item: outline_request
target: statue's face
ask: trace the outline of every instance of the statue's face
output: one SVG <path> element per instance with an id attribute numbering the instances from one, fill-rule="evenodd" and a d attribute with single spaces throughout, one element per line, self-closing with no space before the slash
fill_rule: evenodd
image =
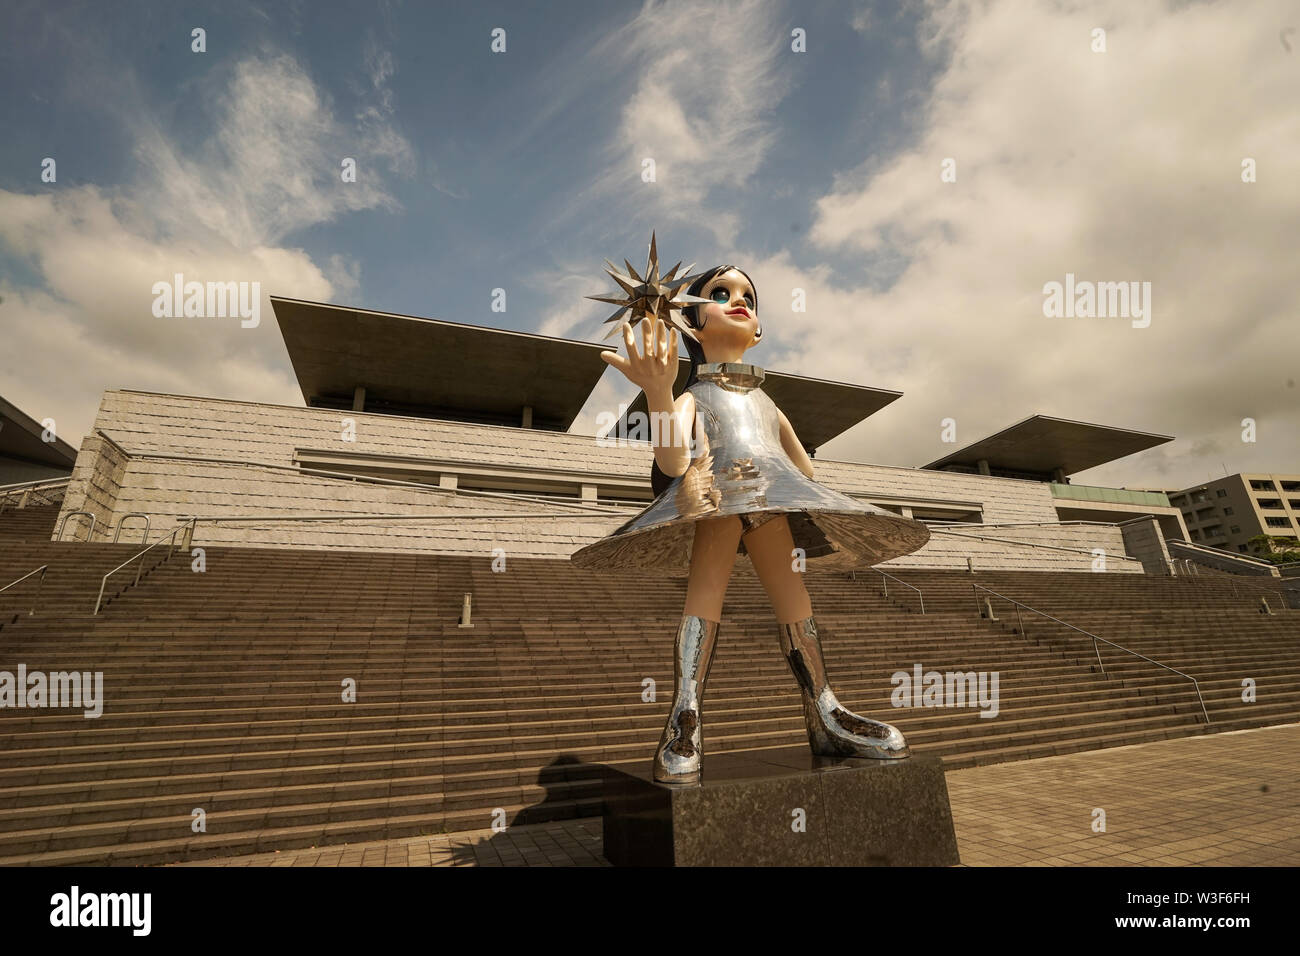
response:
<path id="1" fill-rule="evenodd" d="M 733 269 L 710 280 L 700 292 L 700 296 L 712 300 L 709 304 L 699 306 L 699 328 L 695 332 L 702 342 L 724 343 L 747 348 L 755 343 L 758 326 L 755 291 L 742 273 Z"/>

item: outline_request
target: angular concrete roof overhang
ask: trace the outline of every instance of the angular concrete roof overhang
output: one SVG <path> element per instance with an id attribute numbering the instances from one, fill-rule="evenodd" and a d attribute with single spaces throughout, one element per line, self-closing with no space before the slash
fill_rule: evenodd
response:
<path id="1" fill-rule="evenodd" d="M 816 449 L 899 398 L 901 392 L 810 378 L 766 369 L 762 388 L 786 415 L 801 443 L 807 448 Z M 682 358 L 673 390 L 675 395 L 679 395 L 689 374 L 689 361 Z M 628 415 L 638 412 L 645 413 L 647 408 L 645 393 L 639 393 L 627 410 Z M 625 420 L 619 422 L 617 434 L 626 434 Z"/>
<path id="2" fill-rule="evenodd" d="M 1071 475 L 1173 440 L 1173 437 L 1040 415 L 1035 415 L 921 467 L 939 471 L 952 464 L 976 467 L 979 460 L 986 460 L 992 468 L 1050 474 L 1060 467 L 1065 475 Z"/>
<path id="3" fill-rule="evenodd" d="M 53 442 L 42 441 L 43 426 L 0 396 L 0 457 L 16 459 L 70 470 L 75 463 L 77 451 L 65 441 L 56 436 Z"/>
<path id="4" fill-rule="evenodd" d="M 272 296 L 272 305 L 306 404 L 343 404 L 350 408 L 356 386 L 364 386 L 367 407 L 405 409 L 406 413 L 490 423 L 520 425 L 523 407 L 531 406 L 533 428 L 567 431 L 608 365 L 599 357 L 605 346 L 533 334 Z"/>

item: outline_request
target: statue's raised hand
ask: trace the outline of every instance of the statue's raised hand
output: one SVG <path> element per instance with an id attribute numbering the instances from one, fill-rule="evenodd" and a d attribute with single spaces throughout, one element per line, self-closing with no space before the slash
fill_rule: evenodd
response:
<path id="1" fill-rule="evenodd" d="M 628 357 L 624 358 L 614 351 L 603 351 L 600 356 L 609 364 L 617 368 L 632 382 L 642 388 L 648 396 L 668 396 L 670 403 L 672 387 L 678 372 L 677 334 L 657 317 L 646 316 L 640 323 L 643 344 L 641 352 L 638 352 L 632 325 L 625 321 L 623 328 Z"/>

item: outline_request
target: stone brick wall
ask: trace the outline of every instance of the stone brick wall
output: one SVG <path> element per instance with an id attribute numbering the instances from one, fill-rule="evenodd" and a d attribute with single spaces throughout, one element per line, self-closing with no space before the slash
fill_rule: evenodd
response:
<path id="1" fill-rule="evenodd" d="M 93 540 L 109 542 L 112 538 L 112 525 L 118 512 L 118 497 L 127 479 L 128 459 L 121 449 L 98 435 L 92 433 L 83 440 L 64 498 L 55 532 L 65 516 L 79 511 L 91 513 L 95 518 Z M 88 540 L 90 536 L 90 521 L 83 516 L 69 519 L 64 537 L 68 540 Z M 119 513 L 127 513 L 130 509 L 125 509 Z"/>
<path id="2" fill-rule="evenodd" d="M 499 546 L 516 556 L 563 557 L 610 532 L 639 509 L 608 516 L 535 517 L 535 512 L 563 513 L 559 504 L 330 478 L 291 470 L 298 450 L 405 458 L 439 464 L 454 472 L 457 464 L 552 473 L 578 484 L 596 484 L 611 476 L 647 483 L 653 455 L 649 445 L 604 447 L 593 437 L 502 426 L 479 425 L 314 408 L 281 406 L 112 389 L 104 394 L 94 427 L 122 446 L 131 458 L 94 433 L 83 444 L 65 510 L 93 510 L 106 528 L 119 515 L 143 511 L 152 517 L 154 539 L 188 515 L 402 515 L 407 517 L 359 520 L 227 522 L 200 521 L 194 543 L 271 545 L 480 554 Z M 1054 501 L 1047 485 L 1035 482 L 818 459 L 814 463 L 817 480 L 836 490 L 881 501 L 979 503 L 985 522 L 1055 522 Z M 964 540 L 938 534 L 925 550 L 894 562 L 900 566 L 965 567 L 968 553 L 980 568 L 1088 568 L 1089 556 L 1035 549 L 1032 553 L 1007 542 Z M 1098 534 L 1035 529 L 1016 538 L 1088 549 Z M 257 462 L 250 464 L 174 460 L 163 455 Z M 1109 554 L 1124 553 L 1117 530 L 1105 543 Z M 355 420 L 355 441 L 342 441 L 344 419 Z M 485 514 L 521 515 L 517 518 L 479 518 Z"/>
<path id="3" fill-rule="evenodd" d="M 435 553 L 487 553 L 497 546 L 516 556 L 566 557 L 584 543 L 594 540 L 625 519 L 534 518 L 486 519 L 470 517 L 477 514 L 554 513 L 563 510 L 550 504 L 485 498 L 459 493 L 347 481 L 246 466 L 137 459 L 131 470 L 132 483 L 118 502 L 121 512 L 138 511 L 154 515 L 154 529 L 166 531 L 186 516 L 283 514 L 304 515 L 408 515 L 412 517 L 316 521 L 198 522 L 194 544 L 252 544 L 361 550 L 396 550 Z"/>
<path id="4" fill-rule="evenodd" d="M 1120 527 L 1123 534 L 1124 546 L 1128 554 L 1139 559 L 1147 573 L 1167 576 L 1173 573 L 1168 550 L 1155 518 L 1146 518 L 1122 523 Z"/>
<path id="5" fill-rule="evenodd" d="M 874 495 L 889 498 L 930 499 L 940 501 L 971 501 L 983 503 L 983 522 L 1056 522 L 1058 518 L 1049 485 L 1039 482 L 880 465 L 819 459 L 813 461 L 816 480 L 842 493 Z"/>
<path id="6" fill-rule="evenodd" d="M 1008 570 L 1095 571 L 1094 548 L 1104 549 L 1106 572 L 1143 573 L 1142 562 L 1126 556 L 1122 535 L 1119 529 L 1111 526 L 1066 525 L 1060 527 L 932 529 L 932 539 L 921 551 L 884 563 L 881 567 L 956 569 L 963 570 L 968 567 L 967 558 L 975 571 Z M 1023 547 L 1021 543 L 1045 547 Z"/>

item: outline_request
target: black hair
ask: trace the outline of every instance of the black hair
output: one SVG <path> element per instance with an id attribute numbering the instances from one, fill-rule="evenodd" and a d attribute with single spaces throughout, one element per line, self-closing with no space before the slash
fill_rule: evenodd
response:
<path id="1" fill-rule="evenodd" d="M 686 290 L 688 295 L 697 296 L 712 281 L 720 275 L 733 270 L 738 272 L 745 277 L 754 293 L 754 311 L 757 315 L 758 303 L 758 293 L 752 279 L 742 270 L 732 264 L 724 264 L 715 267 L 701 274 Z M 687 390 L 698 381 L 698 366 L 707 361 L 700 343 L 684 334 L 682 339 L 690 359 L 690 370 L 682 391 Z M 651 476 L 652 492 L 656 498 L 665 490 L 673 480 L 660 469 L 656 460 L 652 465 Z M 699 305 L 690 305 L 681 310 L 687 325 L 694 329 L 699 329 Z M 761 338 L 762 330 L 760 323 L 755 338 Z"/>

